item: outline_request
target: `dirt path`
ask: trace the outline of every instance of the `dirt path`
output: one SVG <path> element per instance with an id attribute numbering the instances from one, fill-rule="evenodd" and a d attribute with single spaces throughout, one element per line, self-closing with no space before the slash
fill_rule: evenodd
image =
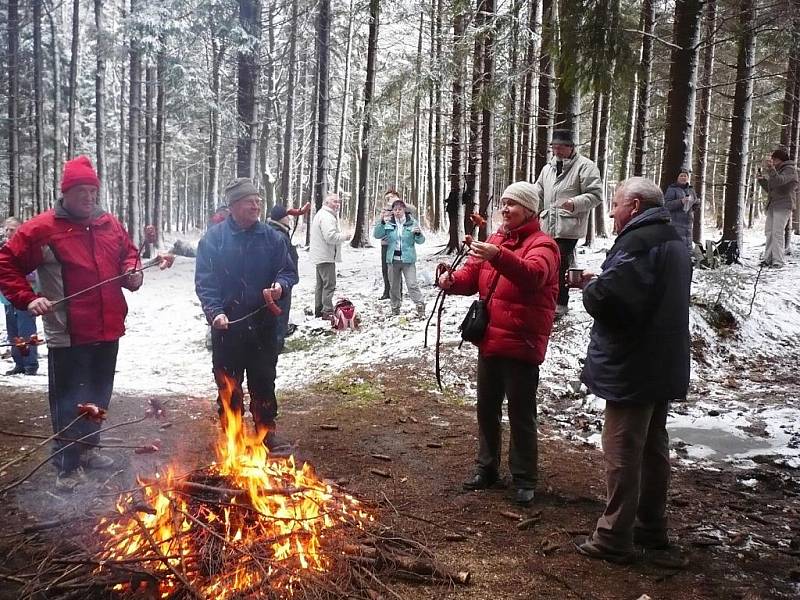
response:
<path id="1" fill-rule="evenodd" d="M 379 373 L 351 371 L 329 381 L 283 395 L 281 403 L 283 434 L 299 441 L 301 457 L 313 463 L 321 475 L 336 480 L 353 493 L 379 504 L 379 520 L 423 543 L 453 570 L 472 572 L 473 582 L 469 587 L 447 588 L 397 585 L 398 594 L 404 599 L 620 598 L 725 599 L 796 598 L 800 548 L 800 486 L 795 473 L 771 464 L 760 465 L 748 474 L 760 483 L 757 494 L 739 482 L 735 469 L 721 465 L 718 470 L 674 468 L 669 510 L 674 539 L 687 551 L 689 566 L 675 571 L 647 563 L 623 568 L 579 557 L 571 548 L 571 536 L 590 531 L 603 506 L 604 486 L 601 454 L 594 446 L 564 441 L 554 422 L 542 417 L 540 444 L 540 479 L 535 506 L 521 510 L 510 502 L 510 489 L 465 494 L 460 483 L 471 470 L 476 443 L 474 409 L 432 389 L 428 365 L 413 361 L 385 366 Z M 73 497 L 58 496 L 50 491 L 54 472 L 47 466 L 3 499 L 4 515 L 0 536 L 20 530 L 24 524 L 70 515 L 96 513 L 111 509 L 116 492 L 129 486 L 137 473 L 147 473 L 171 463 L 183 468 L 208 463 L 213 457 L 212 444 L 217 427 L 211 399 L 169 398 L 167 421 L 147 421 L 107 434 L 130 444 L 162 439 L 163 451 L 154 455 L 136 455 L 132 451 L 114 450 L 118 468 L 95 478 Z M 38 394 L 0 389 L 0 430 L 48 432 L 50 426 L 45 400 Z M 112 424 L 140 417 L 147 407 L 147 397 L 114 398 Z M 24 555 L 17 536 L 0 538 L 0 572 L 8 572 L 12 551 Z M 30 440 L 1 436 L 0 464 L 30 446 Z M 518 521 L 502 513 L 511 511 L 523 518 L 540 517 L 531 529 L 519 530 Z M 16 584 L 0 582 L 0 598 L 15 598 Z M 19 469 L 0 476 L 3 485 L 36 463 L 29 460 Z M 463 541 L 447 541 L 448 534 L 462 534 Z M 372 473 L 375 468 L 388 472 L 388 479 Z M 338 425 L 338 430 L 322 430 L 321 424 Z M 373 454 L 389 455 L 390 461 L 373 458 Z"/>

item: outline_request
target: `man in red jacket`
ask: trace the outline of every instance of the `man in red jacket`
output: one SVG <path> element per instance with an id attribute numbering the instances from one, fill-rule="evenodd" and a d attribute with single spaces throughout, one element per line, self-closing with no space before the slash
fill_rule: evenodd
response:
<path id="1" fill-rule="evenodd" d="M 463 268 L 454 273 L 442 275 L 437 284 L 451 294 L 471 295 L 477 292 L 486 305 L 488 316 L 486 331 L 478 344 L 477 393 L 477 408 L 479 447 L 476 473 L 462 485 L 467 490 L 487 489 L 499 479 L 502 429 L 502 403 L 507 397 L 510 430 L 509 449 L 509 465 L 515 489 L 515 502 L 524 506 L 532 503 L 537 479 L 537 423 L 536 396 L 540 365 L 544 359 L 555 315 L 559 267 L 559 250 L 554 240 L 541 230 L 538 217 L 539 198 L 533 183 L 517 182 L 507 187 L 502 196 L 502 226 L 486 242 L 472 241 L 469 259 Z"/>
<path id="2" fill-rule="evenodd" d="M 56 301 L 106 279 L 136 269 L 138 261 L 138 251 L 118 220 L 98 206 L 97 198 L 100 182 L 90 160 L 84 155 L 65 163 L 61 186 L 62 198 L 55 207 L 27 221 L 0 251 L 0 289 L 7 299 L 19 309 L 26 309 L 35 316 L 42 315 L 48 347 L 49 400 L 53 430 L 59 433 L 75 420 L 60 437 L 71 439 L 85 438 L 88 445 L 57 441 L 53 459 L 57 468 L 56 489 L 71 492 L 83 479 L 83 468 L 111 468 L 114 460 L 91 449 L 91 444 L 98 444 L 100 424 L 85 417 L 78 419 L 78 403 L 93 403 L 106 410 L 112 392 L 119 338 L 123 335 L 127 307 L 122 289 L 136 290 L 142 285 L 143 275 L 139 272 L 98 287 L 66 302 L 54 305 Z M 41 294 L 34 293 L 25 275 L 36 269 L 41 285 Z"/>

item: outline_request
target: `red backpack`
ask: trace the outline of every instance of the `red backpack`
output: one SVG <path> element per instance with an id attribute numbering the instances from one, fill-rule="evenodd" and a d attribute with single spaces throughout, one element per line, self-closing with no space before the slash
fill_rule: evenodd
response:
<path id="1" fill-rule="evenodd" d="M 357 316 L 355 307 L 349 299 L 343 298 L 338 301 L 334 307 L 333 317 L 331 322 L 333 328 L 339 330 L 354 329 L 358 328 L 360 319 Z"/>

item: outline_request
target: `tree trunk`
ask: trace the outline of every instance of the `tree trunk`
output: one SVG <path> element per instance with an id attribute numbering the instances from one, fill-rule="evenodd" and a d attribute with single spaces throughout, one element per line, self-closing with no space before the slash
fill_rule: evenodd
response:
<path id="1" fill-rule="evenodd" d="M 446 201 L 446 209 L 449 221 L 449 235 L 446 253 L 451 253 L 457 251 L 460 245 L 460 223 L 459 212 L 462 205 L 461 198 L 462 191 L 461 180 L 461 140 L 463 104 L 463 88 L 462 79 L 464 68 L 464 53 L 463 40 L 465 27 L 464 22 L 465 17 L 463 13 L 454 14 L 453 27 L 454 73 L 452 84 L 452 112 L 450 129 L 451 133 L 451 155 L 449 179 L 450 191 Z"/>
<path id="2" fill-rule="evenodd" d="M 239 0 L 239 24 L 248 37 L 248 41 L 251 47 L 239 50 L 237 61 L 237 110 L 239 125 L 239 133 L 237 143 L 237 158 L 236 169 L 237 177 L 253 177 L 257 154 L 258 128 L 258 111 L 257 96 L 259 72 L 260 8 L 260 0 Z"/>
<path id="3" fill-rule="evenodd" d="M 733 249 L 726 257 L 728 263 L 734 262 L 742 245 L 742 230 L 743 204 L 745 193 L 745 178 L 748 160 L 748 146 L 750 130 L 753 90 L 753 76 L 756 40 L 755 27 L 756 12 L 754 0 L 742 0 L 739 6 L 740 27 L 734 100 L 731 121 L 731 129 L 725 188 L 723 238 Z"/>
<path id="4" fill-rule="evenodd" d="M 415 64 L 415 85 L 414 108 L 414 130 L 412 135 L 411 176 L 411 202 L 420 209 L 419 203 L 421 198 L 420 191 L 422 186 L 421 175 L 421 163 L 420 159 L 421 151 L 421 89 L 422 85 L 421 80 L 422 53 L 424 18 L 424 13 L 421 10 L 418 34 L 417 54 Z"/>
<path id="5" fill-rule="evenodd" d="M 603 95 L 601 111 L 599 121 L 597 151 L 597 166 L 600 173 L 603 189 L 602 201 L 594 208 L 594 220 L 595 232 L 598 237 L 604 238 L 608 236 L 606 216 L 608 181 L 608 149 L 611 136 L 611 114 L 613 87 L 610 87 Z M 612 65 L 611 71 L 613 76 L 614 69 Z"/>
<path id="6" fill-rule="evenodd" d="M 395 150 L 394 173 L 392 186 L 394 190 L 399 192 L 400 164 L 400 146 L 402 127 L 401 128 L 402 117 L 403 91 L 402 87 L 398 94 L 397 117 L 396 115 L 397 130 L 395 142 Z"/>
<path id="7" fill-rule="evenodd" d="M 129 56 L 130 60 L 130 82 L 128 138 L 129 142 L 128 155 L 128 232 L 134 242 L 138 247 L 141 237 L 139 199 L 138 191 L 139 185 L 139 148 L 141 105 L 141 54 L 138 36 L 138 32 L 133 32 L 130 42 Z M 138 9 L 138 0 L 131 0 L 131 15 Z"/>
<path id="8" fill-rule="evenodd" d="M 537 177 L 548 160 L 549 152 L 549 145 L 553 123 L 553 116 L 554 94 L 553 82 L 555 78 L 553 55 L 555 51 L 554 18 L 554 0 L 542 0 L 542 44 L 540 52 L 539 61 L 538 112 L 537 119 L 537 134 L 533 179 Z"/>
<path id="9" fill-rule="evenodd" d="M 76 125 L 77 103 L 78 98 L 77 79 L 80 55 L 79 53 L 80 31 L 80 0 L 73 0 L 71 53 L 70 64 L 70 73 L 69 88 L 70 90 L 68 122 L 68 144 L 67 155 L 69 159 L 74 158 L 76 143 Z"/>
<path id="10" fill-rule="evenodd" d="M 62 150 L 61 113 L 61 54 L 55 19 L 50 8 L 48 11 L 48 17 L 50 29 L 53 84 L 53 171 L 51 204 L 55 204 L 60 195 L 60 179 L 62 175 Z M 9 12 L 11 9 L 11 2 L 9 2 Z M 15 5 L 17 0 L 13 0 Z M 9 102 L 9 111 L 11 107 Z"/>
<path id="11" fill-rule="evenodd" d="M 7 61 L 8 77 L 8 129 L 9 177 L 9 216 L 15 216 L 20 217 L 20 196 L 19 141 L 18 105 L 19 93 L 19 76 L 18 72 L 19 58 L 19 13 L 17 0 L 9 0 L 8 7 L 7 43 L 8 47 Z"/>
<path id="12" fill-rule="evenodd" d="M 286 110 L 284 126 L 282 170 L 281 178 L 280 193 L 281 202 L 285 205 L 290 201 L 294 147 L 293 141 L 294 135 L 294 111 L 296 76 L 296 55 L 298 16 L 298 0 L 292 0 L 291 17 L 291 26 L 289 34 L 288 66 L 286 98 Z"/>
<path id="13" fill-rule="evenodd" d="M 103 0 L 94 0 L 94 9 L 97 40 L 96 55 L 95 94 L 95 123 L 96 151 L 95 162 L 98 176 L 102 184 L 106 181 L 105 134 L 105 72 L 106 68 L 105 57 L 108 51 L 104 21 L 104 14 Z M 108 193 L 106 185 L 101 185 L 99 199 L 101 205 L 107 206 Z"/>
<path id="14" fill-rule="evenodd" d="M 442 64 L 442 20 L 443 4 L 442 0 L 436 0 L 435 37 L 435 62 L 436 66 L 434 84 L 435 105 L 434 103 L 435 117 L 434 133 L 435 137 L 434 148 L 434 174 L 433 183 L 434 187 L 433 202 L 433 221 L 430 228 L 434 231 L 439 231 L 442 227 L 442 120 L 442 75 L 443 71 Z"/>
<path id="15" fill-rule="evenodd" d="M 518 81 L 517 64 L 517 59 L 519 39 L 519 19 L 521 0 L 513 0 L 511 11 L 511 43 L 509 47 L 510 79 L 508 97 L 508 131 L 507 136 L 506 183 L 514 183 L 517 169 L 517 131 L 516 127 L 517 113 L 517 85 Z"/>
<path id="16" fill-rule="evenodd" d="M 368 43 L 366 79 L 364 90 L 364 105 L 362 123 L 362 142 L 359 170 L 359 182 L 357 212 L 354 233 L 351 244 L 354 248 L 370 246 L 367 219 L 369 169 L 370 135 L 372 112 L 372 99 L 374 93 L 380 11 L 380 0 L 370 0 L 369 4 L 370 12 L 370 19 Z"/>
<path id="17" fill-rule="evenodd" d="M 153 216 L 152 224 L 155 228 L 156 234 L 155 249 L 160 247 L 164 229 L 163 220 L 163 180 L 165 153 L 166 106 L 166 39 L 162 36 L 160 49 L 157 56 L 156 79 L 157 87 L 156 110 L 155 153 Z"/>
<path id="18" fill-rule="evenodd" d="M 34 212 L 38 214 L 44 211 L 46 206 L 44 184 L 44 127 L 43 82 L 42 77 L 43 67 L 42 44 L 42 0 L 33 0 L 34 54 L 34 89 L 35 121 L 35 168 L 34 191 Z"/>
<path id="19" fill-rule="evenodd" d="M 677 0 L 675 9 L 674 42 L 680 48 L 673 48 L 671 55 L 670 76 L 670 89 L 668 97 L 664 143 L 664 151 L 661 169 L 660 185 L 663 191 L 676 180 L 679 170 L 691 166 L 696 81 L 697 77 L 698 47 L 703 0 Z"/>
<path id="20" fill-rule="evenodd" d="M 211 88 L 213 100 L 209 112 L 209 145 L 208 160 L 209 166 L 207 204 L 212 211 L 219 202 L 220 156 L 221 103 L 221 67 L 225 51 L 225 47 L 220 44 L 213 32 L 214 23 L 209 23 L 211 31 Z"/>
<path id="21" fill-rule="evenodd" d="M 633 176 L 642 176 L 644 172 L 648 141 L 648 134 L 653 57 L 653 46 L 654 40 L 653 35 L 655 24 L 655 0 L 643 0 L 641 17 L 640 21 L 643 33 L 641 46 L 640 63 L 638 73 L 638 85 L 635 134 L 634 141 Z"/>
<path id="22" fill-rule="evenodd" d="M 493 161 L 494 157 L 494 108 L 491 99 L 493 95 L 494 79 L 494 49 L 495 33 L 494 29 L 495 5 L 495 0 L 484 0 L 485 11 L 488 24 L 484 39 L 483 50 L 482 104 L 481 117 L 481 159 L 479 201 L 479 213 L 487 219 L 489 209 L 489 205 L 493 195 L 494 175 Z M 486 240 L 487 226 L 479 228 L 478 236 L 481 241 Z"/>
<path id="23" fill-rule="evenodd" d="M 329 163 L 327 146 L 328 142 L 329 80 L 331 9 L 330 0 L 320 0 L 319 7 L 317 36 L 318 75 L 317 98 L 317 161 L 315 191 L 316 204 L 320 207 L 328 192 L 328 175 Z"/>
<path id="24" fill-rule="evenodd" d="M 354 22 L 353 5 L 353 0 L 350 0 L 348 15 L 348 26 L 345 57 L 345 68 L 343 90 L 342 104 L 337 155 L 336 168 L 334 180 L 334 192 L 339 194 L 341 172 L 342 173 L 343 154 L 349 103 L 349 95 L 352 46 L 353 26 Z"/>
<path id="25" fill-rule="evenodd" d="M 154 111 L 156 78 L 155 67 L 145 62 L 145 104 L 144 123 L 145 127 L 144 144 L 144 164 L 142 169 L 144 180 L 143 225 L 149 225 L 153 223 L 153 165 L 154 131 L 153 121 Z M 143 255 L 148 258 L 152 256 L 152 244 L 146 243 Z"/>
<path id="26" fill-rule="evenodd" d="M 520 112 L 522 116 L 521 123 L 520 148 L 515 179 L 519 181 L 528 181 L 534 178 L 530 171 L 531 138 L 532 126 L 534 64 L 536 49 L 536 24 L 539 0 L 531 0 L 529 6 L 525 68 L 522 106 Z"/>
<path id="27" fill-rule="evenodd" d="M 117 150 L 119 170 L 118 169 L 119 176 L 116 185 L 117 203 L 116 201 L 118 219 L 123 223 L 127 222 L 126 215 L 127 213 L 125 200 L 127 187 L 126 172 L 127 166 L 126 159 L 126 115 L 125 108 L 128 95 L 127 79 L 125 75 L 125 70 L 124 65 L 121 65 L 119 73 L 120 84 L 119 105 L 119 133 Z"/>
<path id="28" fill-rule="evenodd" d="M 704 31 L 703 73 L 699 85 L 701 92 L 698 115 L 697 150 L 694 171 L 694 188 L 700 203 L 693 225 L 693 241 L 699 244 L 703 245 L 703 229 L 706 206 L 706 192 L 707 184 L 706 180 L 711 118 L 711 88 L 713 81 L 715 47 L 716 43 L 716 0 L 707 0 Z"/>
<path id="29" fill-rule="evenodd" d="M 478 148 L 481 128 L 480 111 L 483 65 L 483 39 L 481 35 L 476 35 L 474 43 L 473 56 L 471 94 L 469 122 L 469 136 L 467 160 L 467 168 L 463 201 L 464 207 L 464 231 L 472 233 L 473 227 L 469 217 L 475 210 L 476 183 L 478 175 Z M 485 21 L 484 13 L 485 5 L 484 0 L 477 0 L 475 23 L 477 29 L 481 29 Z"/>

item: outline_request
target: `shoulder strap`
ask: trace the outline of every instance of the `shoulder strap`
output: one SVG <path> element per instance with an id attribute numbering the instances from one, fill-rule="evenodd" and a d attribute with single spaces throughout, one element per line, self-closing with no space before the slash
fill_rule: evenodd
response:
<path id="1" fill-rule="evenodd" d="M 497 271 L 495 276 L 490 286 L 487 294 L 484 300 L 485 304 L 489 305 L 488 304 L 498 283 L 499 279 L 501 275 L 499 271 Z"/>

